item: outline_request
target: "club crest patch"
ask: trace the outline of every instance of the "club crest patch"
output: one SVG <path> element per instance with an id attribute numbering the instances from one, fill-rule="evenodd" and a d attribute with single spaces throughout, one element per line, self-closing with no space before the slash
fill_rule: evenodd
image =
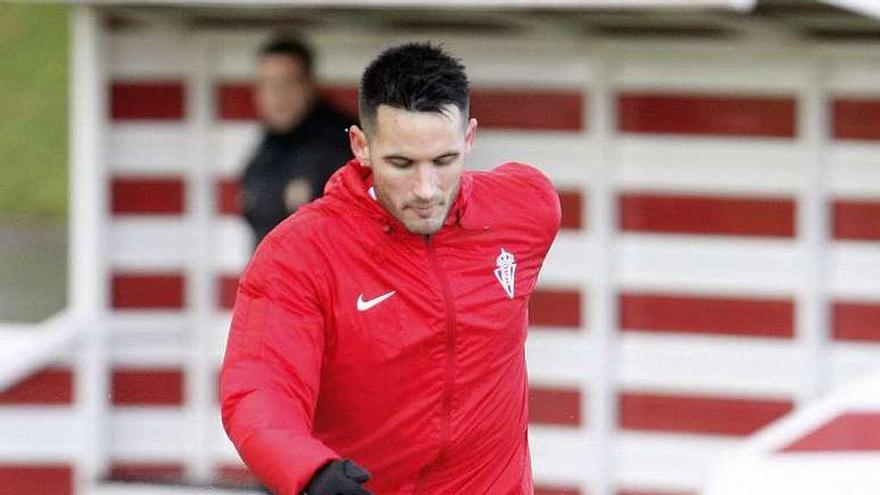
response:
<path id="1" fill-rule="evenodd" d="M 514 255 L 502 249 L 496 260 L 497 267 L 494 271 L 494 274 L 509 298 L 514 298 L 516 264 Z"/>

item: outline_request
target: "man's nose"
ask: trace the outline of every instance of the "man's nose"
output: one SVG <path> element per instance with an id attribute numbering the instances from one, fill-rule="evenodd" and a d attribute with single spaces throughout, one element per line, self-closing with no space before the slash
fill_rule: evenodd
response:
<path id="1" fill-rule="evenodd" d="M 436 172 L 432 165 L 419 165 L 416 173 L 417 175 L 413 193 L 419 200 L 426 201 L 430 201 L 435 197 L 437 188 L 437 181 Z"/>

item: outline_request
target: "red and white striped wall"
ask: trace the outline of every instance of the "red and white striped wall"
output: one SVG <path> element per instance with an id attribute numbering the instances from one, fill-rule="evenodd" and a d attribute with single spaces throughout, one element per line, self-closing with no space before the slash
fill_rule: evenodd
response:
<path id="1" fill-rule="evenodd" d="M 446 46 L 463 57 L 473 81 L 473 115 L 481 122 L 471 166 L 485 169 L 507 160 L 529 161 L 546 171 L 557 184 L 563 208 L 563 229 L 550 254 L 532 303 L 527 351 L 531 384 L 531 444 L 538 494 L 696 495 L 713 463 L 740 440 L 796 408 L 799 403 L 858 375 L 880 357 L 880 87 L 880 70 L 863 62 L 858 48 L 831 53 L 634 44 L 596 48 L 570 42 L 497 40 L 452 36 Z M 251 242 L 235 207 L 236 178 L 259 133 L 250 94 L 253 55 L 265 32 L 159 32 L 112 31 L 106 37 L 107 101 L 105 242 L 110 380 L 112 411 L 107 427 L 112 474 L 122 476 L 215 477 L 238 482 L 249 478 L 220 427 L 215 387 L 238 275 L 248 258 Z M 70 493 L 77 438 L 71 418 L 76 382 L 72 363 L 64 359 L 0 394 L 0 494 L 24 492 L 50 482 L 54 493 Z M 344 108 L 354 109 L 358 73 L 380 48 L 396 40 L 331 31 L 313 34 L 325 93 Z"/>

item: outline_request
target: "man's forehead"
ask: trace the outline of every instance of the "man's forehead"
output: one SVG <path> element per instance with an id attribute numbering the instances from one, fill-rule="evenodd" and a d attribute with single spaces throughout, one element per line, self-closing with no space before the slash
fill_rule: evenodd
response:
<path id="1" fill-rule="evenodd" d="M 271 70 L 279 70 L 299 72 L 303 72 L 305 69 L 303 61 L 298 57 L 285 54 L 267 54 L 265 55 L 261 55 L 258 60 L 258 66 L 262 71 Z"/>
<path id="2" fill-rule="evenodd" d="M 393 129 L 407 128 L 414 125 L 445 124 L 451 129 L 463 129 L 463 117 L 459 108 L 453 104 L 444 105 L 440 111 L 414 111 L 382 104 L 377 107 L 375 122 L 376 132 L 381 133 L 382 128 L 386 130 Z"/>

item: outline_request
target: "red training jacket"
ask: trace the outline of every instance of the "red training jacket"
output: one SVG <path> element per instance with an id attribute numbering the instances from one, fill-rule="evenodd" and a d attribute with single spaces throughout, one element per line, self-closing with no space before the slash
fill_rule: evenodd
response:
<path id="1" fill-rule="evenodd" d="M 353 160 L 331 178 L 324 197 L 302 208 L 272 231 L 258 248 L 240 280 L 221 376 L 221 407 L 224 427 L 248 467 L 277 495 L 298 495 L 320 467 L 332 459 L 352 458 L 374 476 L 364 487 L 378 495 L 406 494 L 431 495 L 460 494 L 533 495 L 528 437 L 527 375 L 524 350 L 528 318 L 528 302 L 546 254 L 560 227 L 560 200 L 548 179 L 533 167 L 509 162 L 489 172 L 463 172 L 458 195 L 442 228 L 432 236 L 414 235 L 368 195 L 371 171 Z"/>

